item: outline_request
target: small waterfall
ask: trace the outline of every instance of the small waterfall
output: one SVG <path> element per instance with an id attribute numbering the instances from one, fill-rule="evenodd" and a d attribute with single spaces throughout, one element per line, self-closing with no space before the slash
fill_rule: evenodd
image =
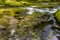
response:
<path id="1" fill-rule="evenodd" d="M 52 16 L 48 19 L 48 21 L 53 20 L 53 24 L 54 26 L 56 24 L 56 20 L 54 18 L 53 13 L 55 13 L 58 9 L 55 8 L 50 10 L 49 8 L 38 9 L 36 8 L 29 7 L 26 9 L 30 10 L 26 13 L 29 14 L 31 14 L 35 11 L 39 12 L 46 13 Z M 46 26 L 44 29 L 46 31 L 42 31 L 41 34 L 41 40 L 58 40 L 56 36 L 55 34 L 54 36 L 54 31 L 51 29 L 52 25 L 51 24 L 49 24 L 47 25 Z"/>

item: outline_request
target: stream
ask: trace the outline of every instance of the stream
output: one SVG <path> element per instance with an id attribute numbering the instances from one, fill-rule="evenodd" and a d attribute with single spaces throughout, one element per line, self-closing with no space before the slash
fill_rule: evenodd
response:
<path id="1" fill-rule="evenodd" d="M 58 7 L 52 9 L 48 8 L 39 8 L 41 9 L 35 8 L 35 6 L 30 6 L 32 7 L 21 7 L 28 10 L 27 14 L 31 14 L 36 11 L 37 12 L 47 13 L 47 15 L 51 15 L 51 16 L 47 21 L 53 20 L 51 21 L 53 21 L 52 25 L 51 23 L 44 26 L 46 27 L 42 30 L 44 31 L 40 30 L 39 31 L 41 38 L 40 37 L 36 39 L 29 39 L 25 38 L 21 40 L 59 40 L 58 36 L 59 38 L 60 36 L 59 32 L 60 34 L 60 30 L 56 29 L 53 30 L 52 27 L 54 26 L 58 26 L 58 25 L 55 19 L 53 14 L 59 9 L 60 9 L 60 6 L 56 6 Z M 15 30 L 16 29 L 14 29 L 10 31 L 11 33 L 11 35 L 13 35 Z M 14 39 L 11 40 L 20 40 L 19 39 L 15 34 L 16 38 Z M 8 39 L 10 40 L 12 39 Z M 22 30 L 22 29 L 21 28 L 21 30 Z"/>
<path id="2" fill-rule="evenodd" d="M 60 36 L 60 34 L 57 33 L 60 32 L 60 30 L 55 29 L 57 30 L 53 30 L 51 29 L 52 25 L 51 24 L 47 24 L 49 25 L 45 25 L 47 26 L 43 29 L 46 31 L 41 32 L 42 38 L 41 36 L 41 40 L 60 40 L 56 37 L 59 36 Z M 36 9 L 38 8 L 27 7 L 28 10 L 30 10 L 26 13 L 30 14 L 34 12 L 35 11 L 36 11 L 40 12 L 45 13 L 45 12 L 53 16 L 49 18 L 49 20 L 53 20 L 53 25 L 56 25 L 56 20 L 55 20 L 53 15 L 59 8 L 60 10 L 60 6 L 57 6 L 57 7 L 51 10 L 48 8 Z"/>

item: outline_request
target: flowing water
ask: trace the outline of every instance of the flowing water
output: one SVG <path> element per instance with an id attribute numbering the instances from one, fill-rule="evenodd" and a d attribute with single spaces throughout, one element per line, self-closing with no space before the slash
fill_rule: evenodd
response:
<path id="1" fill-rule="evenodd" d="M 44 28 L 45 31 L 42 31 L 41 34 L 41 40 L 60 40 L 56 37 L 59 36 L 60 36 L 60 34 L 57 33 L 60 32 L 60 30 L 55 29 L 57 30 L 53 30 L 51 29 L 52 25 L 50 24 L 49 24 L 45 26 L 47 27 Z M 49 19 L 49 20 L 53 20 L 53 25 L 56 25 L 57 24 L 55 19 L 54 18 L 53 14 L 59 9 L 60 9 L 60 6 L 57 6 L 57 7 L 50 10 L 49 8 L 42 8 L 40 9 L 29 7 L 26 9 L 30 10 L 26 13 L 30 14 L 35 11 L 36 11 L 40 12 L 45 13 L 45 12 L 52 15 Z M 57 31 L 57 32 L 56 33 L 56 31 Z"/>

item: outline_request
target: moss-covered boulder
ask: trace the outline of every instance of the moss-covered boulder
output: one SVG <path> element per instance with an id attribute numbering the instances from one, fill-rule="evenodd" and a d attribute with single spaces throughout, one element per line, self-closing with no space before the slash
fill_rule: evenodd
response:
<path id="1" fill-rule="evenodd" d="M 55 17 L 59 23 L 60 21 L 60 10 L 59 10 L 55 13 Z"/>

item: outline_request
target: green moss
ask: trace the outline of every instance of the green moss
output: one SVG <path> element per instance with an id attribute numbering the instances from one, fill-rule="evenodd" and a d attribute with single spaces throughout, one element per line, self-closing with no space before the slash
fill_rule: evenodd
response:
<path id="1" fill-rule="evenodd" d="M 59 23 L 60 21 L 60 10 L 58 10 L 55 14 L 55 16 Z"/>
<path id="2" fill-rule="evenodd" d="M 8 8 L 6 9 L 0 9 L 0 13 L 1 15 L 10 16 L 15 17 L 13 16 L 20 17 L 18 16 L 23 16 L 23 14 L 26 14 L 27 10 L 28 9 L 18 8 Z"/>
<path id="3" fill-rule="evenodd" d="M 0 0 L 0 4 L 2 4 L 6 6 L 13 7 L 17 7 L 24 6 L 28 6 L 37 5 L 35 4 L 41 5 L 39 4 L 45 2 L 49 3 L 50 6 L 50 4 L 57 5 L 55 4 L 60 4 L 60 1 L 56 1 L 52 0 L 54 1 L 48 0 Z M 44 7 L 43 5 L 42 7 Z M 46 7 L 46 6 L 45 5 L 45 7 Z"/>
<path id="4" fill-rule="evenodd" d="M 25 16 L 26 16 L 27 9 L 19 8 L 8 8 L 6 9 L 0 9 L 0 24 L 7 28 L 10 26 L 9 21 L 12 19 L 13 21 L 12 17 L 13 18 L 21 20 L 20 18 L 24 16 Z M 25 14 L 25 15 L 24 15 L 24 14 Z"/>
<path id="5" fill-rule="evenodd" d="M 21 1 L 17 2 L 18 1 L 11 1 L 9 2 L 5 1 L 5 3 L 8 7 L 8 5 L 11 6 L 29 6 L 33 4 L 33 3 Z"/>

